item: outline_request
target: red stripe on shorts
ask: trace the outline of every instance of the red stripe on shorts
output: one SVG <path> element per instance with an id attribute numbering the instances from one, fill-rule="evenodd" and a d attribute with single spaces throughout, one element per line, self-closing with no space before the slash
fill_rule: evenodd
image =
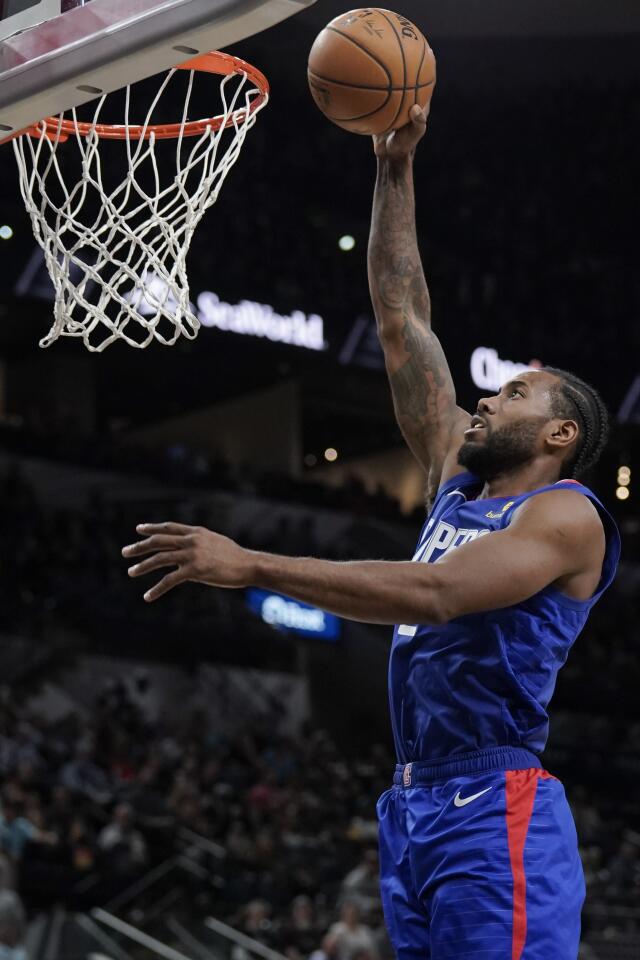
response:
<path id="1" fill-rule="evenodd" d="M 535 768 L 526 770 L 506 771 L 506 816 L 508 843 L 513 881 L 512 960 L 520 960 L 525 945 L 527 932 L 526 892 L 526 879 L 524 865 L 524 848 L 534 803 L 540 771 Z"/>

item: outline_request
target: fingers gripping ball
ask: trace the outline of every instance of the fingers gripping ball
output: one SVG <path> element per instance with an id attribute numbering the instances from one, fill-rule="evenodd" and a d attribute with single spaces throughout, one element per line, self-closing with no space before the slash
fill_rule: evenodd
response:
<path id="1" fill-rule="evenodd" d="M 379 134 L 399 128 L 409 122 L 409 111 L 416 102 L 422 109 L 428 104 L 434 88 L 436 73 L 435 57 L 423 34 L 405 17 L 384 9 L 364 8 L 351 11 L 332 20 L 317 37 L 311 49 L 308 64 L 308 81 L 312 95 L 319 109 L 334 123 L 346 130 L 366 135 Z"/>

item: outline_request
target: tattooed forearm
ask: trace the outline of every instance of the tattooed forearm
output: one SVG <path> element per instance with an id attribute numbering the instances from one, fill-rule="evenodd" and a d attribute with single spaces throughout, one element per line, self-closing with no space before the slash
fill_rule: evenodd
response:
<path id="1" fill-rule="evenodd" d="M 409 357 L 403 365 L 390 373 L 390 381 L 398 415 L 407 429 L 437 427 L 442 415 L 447 413 L 446 404 L 444 410 L 440 410 L 438 401 L 447 387 L 449 376 L 449 371 L 441 348 L 435 336 L 425 336 L 413 320 L 406 320 L 403 330 L 404 348 Z"/>
<path id="2" fill-rule="evenodd" d="M 407 306 L 411 306 L 417 317 L 425 323 L 430 322 L 430 303 L 428 290 L 419 254 L 416 230 L 413 180 L 410 162 L 394 163 L 382 160 L 379 165 L 374 203 L 369 248 L 369 272 L 372 297 L 388 310 L 401 310 Z"/>
<path id="3" fill-rule="evenodd" d="M 431 329 L 430 300 L 417 242 L 412 164 L 409 158 L 398 161 L 380 158 L 374 200 L 368 256 L 369 284 L 381 341 L 384 350 L 398 423 L 413 453 L 429 473 L 438 472 L 446 452 L 456 411 L 455 393 L 448 365 L 439 341 Z"/>

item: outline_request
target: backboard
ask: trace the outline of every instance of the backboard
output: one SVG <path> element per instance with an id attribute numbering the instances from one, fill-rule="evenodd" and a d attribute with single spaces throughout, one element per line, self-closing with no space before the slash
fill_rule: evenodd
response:
<path id="1" fill-rule="evenodd" d="M 261 31 L 312 5 L 316 0 L 0 0 L 0 142 L 11 138 L 18 132 L 47 116 L 56 114 L 138 81 L 205 52 L 222 48 Z"/>

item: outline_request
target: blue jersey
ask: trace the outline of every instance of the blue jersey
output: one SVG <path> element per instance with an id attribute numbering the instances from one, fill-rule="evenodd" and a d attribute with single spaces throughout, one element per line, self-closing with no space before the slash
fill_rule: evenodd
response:
<path id="1" fill-rule="evenodd" d="M 441 626 L 401 625 L 395 628 L 389 667 L 389 697 L 394 739 L 399 763 L 428 761 L 498 746 L 519 746 L 541 754 L 548 736 L 547 706 L 553 693 L 557 675 L 586 620 L 591 607 L 614 578 L 620 552 L 620 539 L 615 523 L 591 490 L 573 481 L 564 481 L 515 497 L 475 499 L 483 483 L 470 473 L 463 473 L 442 484 L 419 539 L 414 561 L 433 563 L 458 546 L 506 527 L 517 509 L 526 499 L 565 484 L 587 496 L 597 507 L 605 529 L 606 550 L 601 579 L 594 595 L 586 601 L 574 600 L 550 586 L 519 604 L 498 610 L 462 616 Z"/>

